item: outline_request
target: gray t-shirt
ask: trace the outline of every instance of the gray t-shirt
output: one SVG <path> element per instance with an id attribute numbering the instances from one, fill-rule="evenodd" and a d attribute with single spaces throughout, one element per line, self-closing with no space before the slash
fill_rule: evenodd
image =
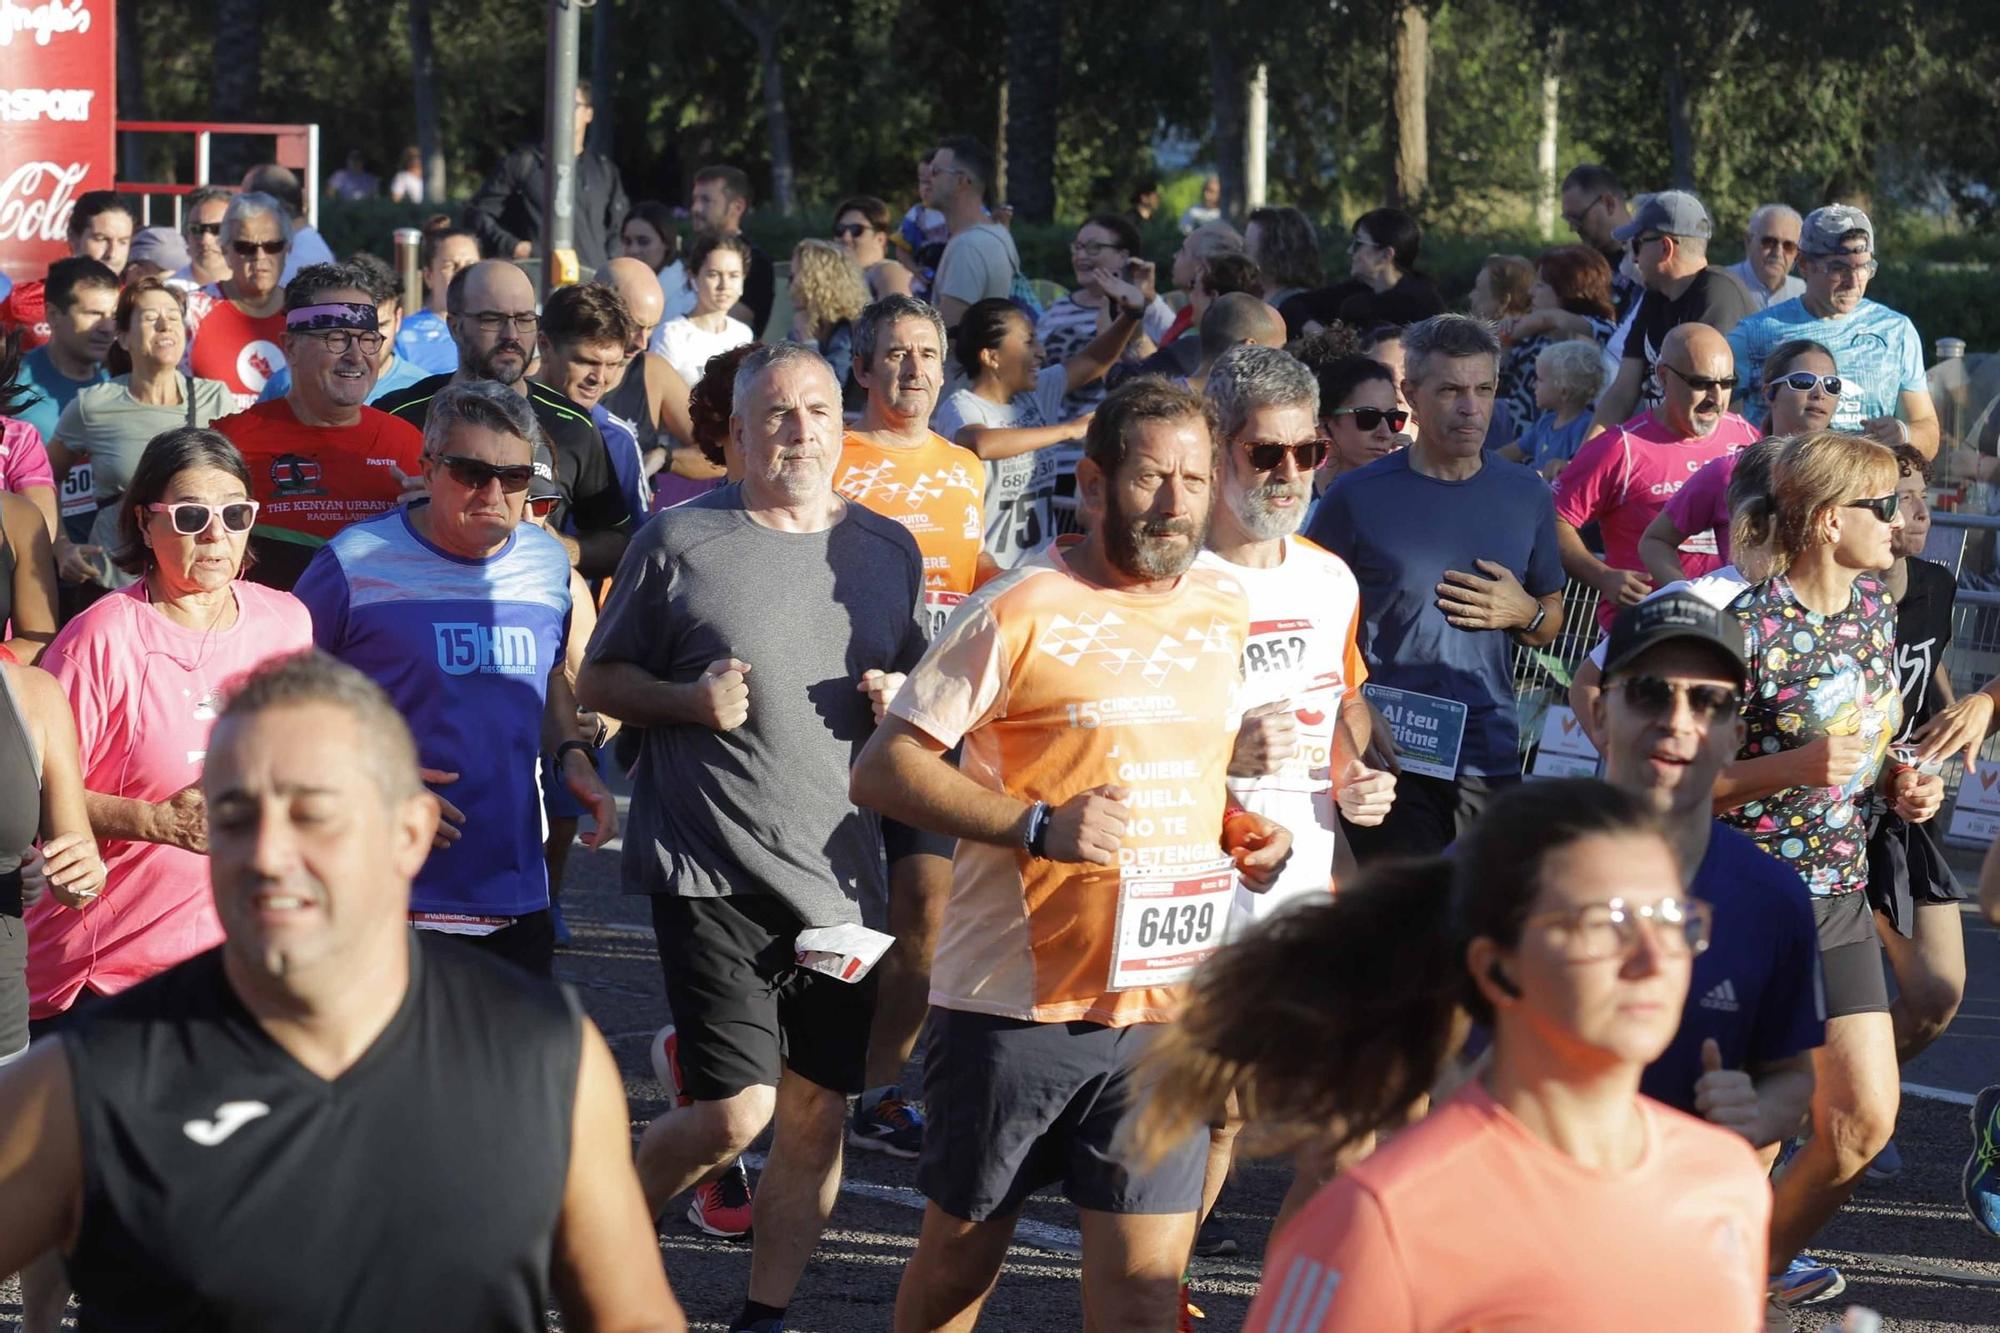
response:
<path id="1" fill-rule="evenodd" d="M 947 297 L 954 297 L 970 305 L 984 299 L 1008 296 L 1012 290 L 1013 280 L 1021 265 L 1013 239 L 1007 229 L 992 223 L 981 223 L 951 238 L 940 259 L 932 287 L 932 302 L 936 303 Z"/>
<path id="2" fill-rule="evenodd" d="M 61 415 L 54 436 L 73 452 L 89 455 L 96 497 L 101 505 L 123 493 L 147 445 L 158 434 L 184 426 L 204 426 L 237 410 L 227 386 L 217 381 L 180 376 L 182 402 L 172 405 L 143 404 L 132 397 L 129 374 L 82 390 Z M 192 412 L 187 401 L 191 390 Z"/>
<path id="3" fill-rule="evenodd" d="M 697 680 L 712 663 L 734 657 L 750 665 L 748 722 L 729 733 L 690 723 L 647 729 L 624 838 L 625 891 L 695 898 L 761 893 L 781 898 L 807 927 L 858 922 L 880 929 L 886 919 L 886 879 L 878 818 L 848 802 L 849 767 L 874 728 L 871 705 L 856 685 L 865 670 L 908 671 L 923 653 L 921 555 L 905 528 L 854 503 L 831 529 L 791 534 L 761 526 L 746 513 L 740 485 L 729 485 L 662 512 L 631 541 L 587 652 L 588 662 L 631 662 L 664 681 Z"/>
<path id="4" fill-rule="evenodd" d="M 1053 502 L 1065 463 L 1072 467 L 1075 451 L 1053 446 L 986 462 L 988 481 L 984 503 L 985 548 L 1001 568 L 1012 568 L 1053 536 Z M 1006 404 L 991 403 L 968 388 L 959 390 L 943 402 L 932 416 L 932 430 L 956 442 L 957 432 L 967 424 L 996 428 L 1036 428 L 1065 422 L 1066 371 L 1060 363 L 1042 368 L 1033 391 L 1019 394 Z"/>

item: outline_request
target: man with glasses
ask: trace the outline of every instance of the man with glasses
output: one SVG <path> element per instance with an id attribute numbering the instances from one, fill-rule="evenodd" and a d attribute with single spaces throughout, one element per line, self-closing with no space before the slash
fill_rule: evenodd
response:
<path id="1" fill-rule="evenodd" d="M 1010 296 L 1022 263 L 1009 230 L 989 217 L 984 193 L 996 169 L 991 151 L 971 136 L 957 136 L 942 142 L 931 163 L 929 202 L 944 214 L 951 232 L 931 286 L 932 300 L 949 329 L 955 328 L 967 309 L 982 299 Z"/>
<path id="2" fill-rule="evenodd" d="M 1600 164 L 1586 163 L 1573 168 L 1564 179 L 1559 196 L 1563 219 L 1582 242 L 1597 250 L 1605 258 L 1614 278 L 1612 292 L 1617 320 L 1622 323 L 1644 293 L 1640 283 L 1624 271 L 1623 264 L 1628 248 L 1614 236 L 1614 232 L 1631 220 L 1626 195 L 1616 176 Z"/>
<path id="3" fill-rule="evenodd" d="M 1662 820 L 1682 870 L 1683 887 L 1708 904 L 1712 913 L 1709 948 L 1695 958 L 1679 1031 L 1668 1049 L 1646 1069 L 1641 1090 L 1652 1098 L 1740 1133 L 1757 1149 L 1770 1148 L 1794 1134 L 1810 1102 L 1813 1080 L 1810 1051 L 1824 1041 L 1824 1003 L 1818 971 L 1817 934 L 1807 889 L 1797 872 L 1759 849 L 1748 837 L 1713 818 L 1711 799 L 1718 774 L 1737 757 L 1745 731 L 1738 712 L 1745 678 L 1743 635 L 1734 615 L 1687 591 L 1669 591 L 1618 613 L 1607 644 L 1603 691 L 1595 697 L 1593 726 L 1604 740 L 1605 779 L 1651 806 Z"/>
<path id="4" fill-rule="evenodd" d="M 1940 429 L 1925 370 L 1922 342 L 1912 322 L 1902 314 L 1865 297 L 1876 268 L 1873 226 L 1865 213 L 1850 205 L 1834 204 L 1815 210 L 1804 220 L 1799 261 L 1805 292 L 1742 321 L 1729 335 L 1738 363 L 1746 372 L 1745 411 L 1760 426 L 1767 412 L 1757 380 L 1766 356 L 1781 342 L 1806 338 L 1824 345 L 1835 358 L 1844 387 L 1834 418 L 1834 429 L 1864 432 L 1888 445 L 1909 443 L 1927 458 L 1936 456 Z"/>
<path id="5" fill-rule="evenodd" d="M 542 428 L 543 443 L 552 453 L 535 459 L 537 470 L 548 468 L 565 496 L 551 517 L 550 529 L 570 552 L 572 562 L 588 580 L 611 575 L 623 551 L 632 521 L 603 437 L 588 412 L 559 391 L 529 379 L 527 371 L 540 327 L 532 281 L 513 263 L 488 259 L 458 272 L 446 292 L 448 320 L 459 349 L 459 367 L 453 374 L 433 376 L 381 401 L 383 409 L 418 427 L 425 425 L 432 400 L 448 385 L 492 380 L 527 400 Z"/>
<path id="6" fill-rule="evenodd" d="M 1672 189 L 1646 197 L 1631 221 L 1615 230 L 1613 236 L 1627 245 L 1646 292 L 1618 350 L 1621 364 L 1614 382 L 1599 398 L 1591 429 L 1608 429 L 1632 416 L 1639 407 L 1659 402 L 1662 387 L 1653 371 L 1668 333 L 1680 324 L 1703 323 L 1725 334 L 1755 308 L 1746 291 L 1724 271 L 1707 266 L 1707 248 L 1714 226 L 1707 209 L 1694 194 Z"/>
<path id="7" fill-rule="evenodd" d="M 187 282 L 196 288 L 219 284 L 230 276 L 230 266 L 221 241 L 222 223 L 232 192 L 217 186 L 202 186 L 189 193 L 182 201 L 182 232 L 188 248 L 190 263 L 172 275 L 173 279 Z"/>
<path id="8" fill-rule="evenodd" d="M 1782 203 L 1770 203 L 1761 206 L 1751 214 L 1746 231 L 1745 258 L 1726 270 L 1743 285 L 1755 308 L 1761 310 L 1801 295 L 1805 290 L 1805 282 L 1791 272 L 1799 252 L 1802 221 L 1797 211 Z"/>
<path id="9" fill-rule="evenodd" d="M 1563 626 L 1562 572 L 1549 487 L 1530 469 L 1487 459 L 1483 448 L 1498 382 L 1499 341 L 1486 324 L 1468 316 L 1444 313 L 1412 327 L 1401 339 L 1407 367 L 1404 389 L 1420 426 L 1414 443 L 1340 477 L 1325 492 L 1306 537 L 1342 558 L 1359 580 L 1364 623 L 1362 642 L 1371 690 L 1394 732 L 1401 765 L 1395 806 L 1378 826 L 1347 822 L 1343 829 L 1359 860 L 1395 855 L 1434 855 L 1465 833 L 1497 790 L 1521 777 L 1512 665 L 1515 645 L 1537 647 L 1553 641 Z"/>
<path id="10" fill-rule="evenodd" d="M 348 525 L 396 506 L 405 475 L 416 471 L 422 440 L 415 428 L 365 403 L 376 381 L 376 360 L 386 342 L 366 274 L 347 264 L 308 265 L 284 292 L 285 353 L 294 375 L 289 393 L 215 422 L 214 428 L 235 442 L 250 470 L 252 493 L 261 505 L 245 571 L 255 582 L 290 590 L 318 548 Z"/>
<path id="11" fill-rule="evenodd" d="M 521 146 L 503 159 L 465 207 L 463 224 L 477 234 L 488 256 L 517 261 L 541 252 L 546 244 L 548 222 L 542 211 L 548 162 L 540 139 Z M 585 149 L 586 134 L 595 116 L 592 86 L 588 79 L 577 80 L 573 118 L 572 239 L 577 261 L 587 274 L 603 268 L 622 247 L 621 232 L 629 206 L 618 167 L 600 153 Z"/>
<path id="12" fill-rule="evenodd" d="M 522 523 L 539 427 L 526 401 L 498 384 L 484 382 L 450 387 L 436 397 L 421 440 L 424 499 L 347 528 L 318 551 L 294 590 L 312 615 L 316 644 L 380 684 L 412 728 L 425 781 L 442 788 L 436 845 L 414 881 L 409 910 L 417 927 L 449 933 L 545 977 L 552 975 L 554 934 L 542 837 L 538 762 L 545 738 L 554 738 L 556 767 L 562 783 L 592 815 L 597 828 L 583 840 L 594 848 L 616 835 L 616 805 L 597 773 L 589 743 L 578 734 L 577 706 L 565 669 L 571 607 L 570 565 L 560 544 L 533 523 Z"/>
<path id="13" fill-rule="evenodd" d="M 1667 333 L 1658 364 L 1663 392 L 1659 405 L 1620 425 L 1588 439 L 1554 483 L 1558 540 L 1566 573 L 1600 592 L 1599 621 L 1608 630 L 1619 607 L 1636 603 L 1653 589 L 1637 544 L 1653 520 L 1698 470 L 1712 460 L 1737 452 L 1760 438 L 1757 430 L 1728 409 L 1737 378 L 1727 340 L 1705 324 L 1682 324 Z M 1724 564 L 1712 531 L 1687 537 L 1678 556 L 1688 578 L 1707 573 Z M 1606 553 L 1601 561 L 1586 548 L 1579 530 L 1596 522 Z"/>
<path id="14" fill-rule="evenodd" d="M 363 250 L 350 257 L 345 263 L 367 281 L 369 291 L 377 306 L 378 329 L 384 338 L 375 354 L 376 378 L 366 402 L 371 405 L 422 380 L 429 372 L 397 353 L 402 316 L 402 287 L 397 276 L 382 259 Z M 259 402 L 284 397 L 289 392 L 292 381 L 291 367 L 287 365 L 276 369 L 259 394 Z"/>

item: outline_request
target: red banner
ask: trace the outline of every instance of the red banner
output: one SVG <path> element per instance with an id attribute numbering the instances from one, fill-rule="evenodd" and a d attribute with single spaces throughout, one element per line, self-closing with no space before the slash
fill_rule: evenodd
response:
<path id="1" fill-rule="evenodd" d="M 16 281 L 40 277 L 50 262 L 67 254 L 66 228 L 76 196 L 90 190 L 109 188 L 115 180 L 115 69 L 114 0 L 0 0 L 0 269 Z"/>

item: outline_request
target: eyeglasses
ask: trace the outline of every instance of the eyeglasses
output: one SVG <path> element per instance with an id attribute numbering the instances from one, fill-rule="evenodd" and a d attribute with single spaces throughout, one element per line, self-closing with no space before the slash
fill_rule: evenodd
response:
<path id="1" fill-rule="evenodd" d="M 454 481 L 470 490 L 479 491 L 497 479 L 503 491 L 510 494 L 525 491 L 535 475 L 532 464 L 502 466 L 463 456 L 438 454 L 431 457 L 445 468 Z"/>
<path id="2" fill-rule="evenodd" d="M 181 535 L 198 535 L 207 531 L 218 512 L 225 532 L 242 533 L 251 529 L 260 506 L 258 502 L 245 500 L 216 506 L 196 502 L 158 503 L 143 506 L 148 512 L 169 514 L 174 532 Z"/>
<path id="3" fill-rule="evenodd" d="M 1624 678 L 1621 683 L 1624 701 L 1634 710 L 1656 717 L 1670 713 L 1677 698 L 1685 696 L 1690 711 L 1698 722 L 1709 722 L 1721 717 L 1734 717 L 1742 705 L 1740 692 L 1725 686 L 1709 684 L 1688 684 L 1650 675 L 1636 675 Z"/>
<path id="4" fill-rule="evenodd" d="M 1882 496 L 1846 502 L 1843 506 L 1871 511 L 1884 524 L 1892 522 L 1900 510 L 1900 499 L 1897 493 L 1893 492 Z"/>
<path id="5" fill-rule="evenodd" d="M 481 332 L 491 334 L 504 331 L 510 326 L 517 332 L 532 334 L 539 328 L 539 315 L 532 311 L 512 313 L 493 311 L 466 312 L 463 317 L 474 322 Z"/>
<path id="6" fill-rule="evenodd" d="M 1691 375 L 1666 362 L 1662 361 L 1657 363 L 1658 367 L 1672 373 L 1684 383 L 1699 393 L 1705 393 L 1715 389 L 1724 392 L 1732 392 L 1739 383 L 1739 378 L 1734 375 L 1718 378 Z"/>
<path id="7" fill-rule="evenodd" d="M 1759 248 L 1767 250 L 1779 250 L 1788 255 L 1796 254 L 1800 248 L 1798 242 L 1782 238 L 1765 236 L 1757 238 L 1756 243 Z"/>
<path id="8" fill-rule="evenodd" d="M 253 241 L 238 240 L 231 243 L 231 248 L 235 254 L 246 259 L 253 258 L 260 254 L 273 257 L 283 254 L 287 248 L 287 241 L 280 240 L 259 242 Z"/>
<path id="9" fill-rule="evenodd" d="M 1780 388 L 1787 388 L 1802 393 L 1810 393 L 1815 386 L 1821 387 L 1828 396 L 1838 397 L 1842 394 L 1844 386 L 1842 379 L 1837 375 L 1821 376 L 1802 371 L 1788 374 L 1770 383 L 1767 387 L 1768 393 L 1773 394 Z"/>
<path id="10" fill-rule="evenodd" d="M 1524 921 L 1523 928 L 1556 925 L 1566 934 L 1565 957 L 1570 961 L 1583 962 L 1627 957 L 1637 945 L 1641 923 L 1650 929 L 1655 948 L 1670 956 L 1695 956 L 1705 951 L 1710 941 L 1712 910 L 1707 902 L 1669 897 L 1648 904 L 1632 905 L 1621 898 L 1538 914 Z"/>
<path id="11" fill-rule="evenodd" d="M 1374 242 L 1356 233 L 1351 239 L 1348 248 L 1348 253 L 1353 254 L 1363 249 L 1382 248 L 1379 243 Z"/>
<path id="12" fill-rule="evenodd" d="M 1356 427 L 1364 433 L 1372 432 L 1386 421 L 1391 432 L 1401 432 L 1407 423 L 1409 414 L 1405 409 L 1383 409 L 1371 407 L 1344 407 L 1334 409 L 1326 414 L 1329 418 L 1346 415 L 1353 417 Z"/>
<path id="13" fill-rule="evenodd" d="M 1601 197 L 1594 200 L 1579 212 L 1571 213 L 1565 210 L 1562 214 L 1563 220 L 1573 228 L 1578 227 L 1589 215 L 1604 203 Z"/>
<path id="14" fill-rule="evenodd" d="M 1324 461 L 1331 446 L 1325 439 L 1317 438 L 1293 444 L 1258 441 L 1240 441 L 1253 468 L 1263 473 L 1277 469 L 1286 455 L 1290 454 L 1297 469 L 1302 472 L 1316 470 Z"/>
<path id="15" fill-rule="evenodd" d="M 1115 242 L 1086 242 L 1079 241 L 1071 243 L 1070 252 L 1074 255 L 1095 256 L 1101 252 L 1107 250 L 1123 252 L 1123 247 Z"/>
<path id="16" fill-rule="evenodd" d="M 872 229 L 868 224 L 863 223 L 837 224 L 833 229 L 833 233 L 836 237 L 858 239 L 865 235 Z"/>
<path id="17" fill-rule="evenodd" d="M 358 345 L 365 355 L 372 357 L 379 353 L 386 336 L 378 332 L 357 331 L 344 329 L 306 331 L 303 335 L 319 340 L 335 355 L 345 354 L 351 346 Z"/>
<path id="18" fill-rule="evenodd" d="M 190 222 L 186 229 L 190 235 L 203 236 L 220 236 L 223 224 L 219 222 L 207 223 Z"/>
<path id="19" fill-rule="evenodd" d="M 1654 242 L 1664 239 L 1664 233 L 1649 233 L 1633 237 L 1628 244 L 1630 253 L 1636 258 L 1646 246 Z"/>

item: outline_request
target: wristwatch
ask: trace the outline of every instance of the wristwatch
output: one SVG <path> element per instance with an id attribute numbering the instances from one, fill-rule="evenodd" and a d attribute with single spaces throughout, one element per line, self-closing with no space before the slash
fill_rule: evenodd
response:
<path id="1" fill-rule="evenodd" d="M 1052 807 L 1046 802 L 1038 801 L 1030 808 L 1023 835 L 1023 847 L 1034 859 L 1046 859 L 1046 842 L 1053 815 Z"/>
<path id="2" fill-rule="evenodd" d="M 559 770 L 567 753 L 574 749 L 582 752 L 594 769 L 596 761 L 592 746 L 584 740 L 572 738 L 560 742 L 555 751 L 555 765 Z"/>
<path id="3" fill-rule="evenodd" d="M 1526 626 L 1516 631 L 1520 635 L 1531 635 L 1537 631 L 1548 615 L 1548 606 L 1544 603 L 1538 603 L 1536 614 Z"/>

